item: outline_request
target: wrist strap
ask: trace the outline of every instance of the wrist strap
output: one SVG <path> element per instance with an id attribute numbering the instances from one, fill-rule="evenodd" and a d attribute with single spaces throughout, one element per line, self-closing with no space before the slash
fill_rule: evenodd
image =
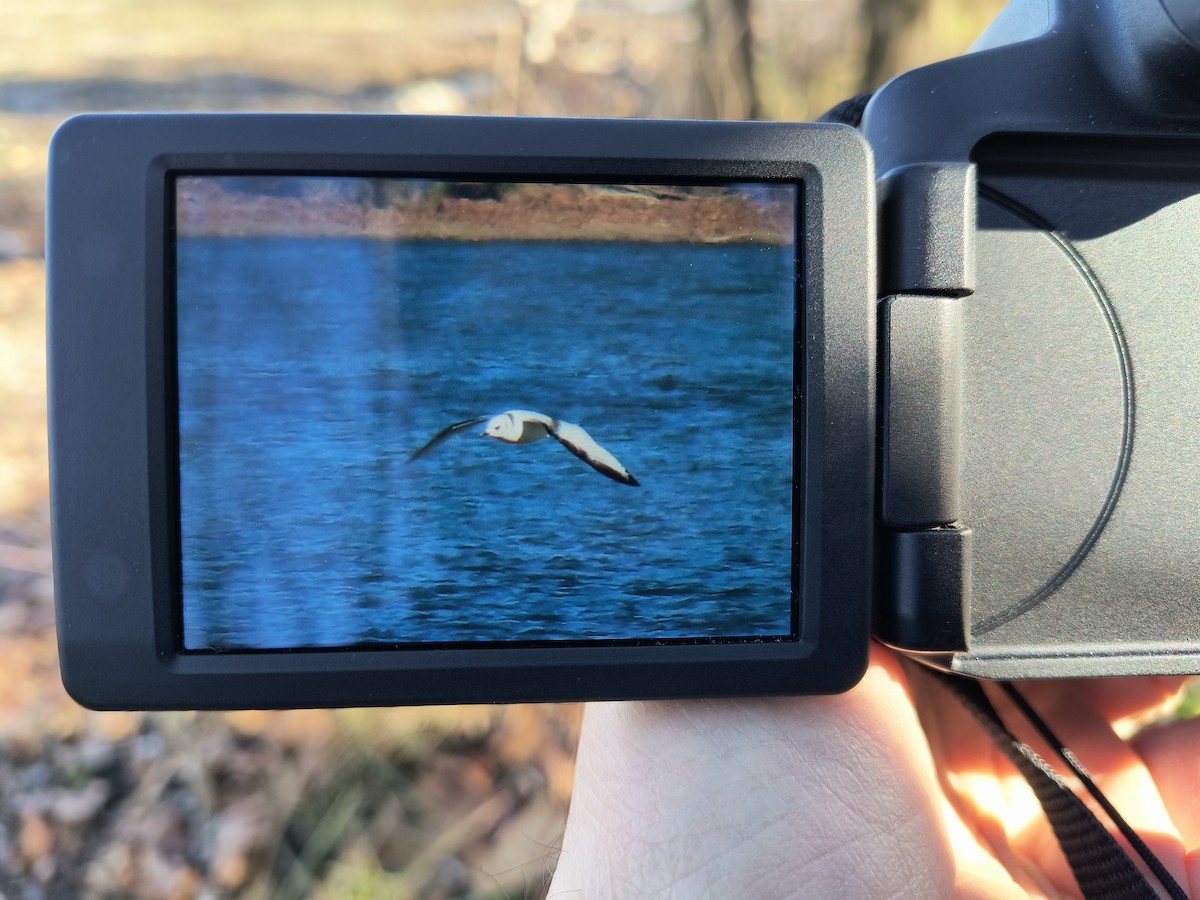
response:
<path id="1" fill-rule="evenodd" d="M 1047 817 L 1085 898 L 1089 900 L 1151 900 L 1159 896 L 1130 857 L 1099 820 L 1050 765 L 1026 744 L 1014 736 L 1000 718 L 978 682 L 971 679 L 934 670 L 929 670 L 972 714 L 996 744 L 1014 764 L 1030 784 Z M 1144 842 L 1120 815 L 1095 784 L 1077 758 L 1054 734 L 1011 684 L 1001 683 L 1002 688 L 1032 725 L 1076 774 L 1107 815 L 1138 853 L 1172 900 L 1188 900 L 1188 896 Z"/>

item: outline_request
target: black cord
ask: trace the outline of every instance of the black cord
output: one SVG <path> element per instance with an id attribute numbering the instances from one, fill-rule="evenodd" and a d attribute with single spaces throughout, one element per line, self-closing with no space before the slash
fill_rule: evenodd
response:
<path id="1" fill-rule="evenodd" d="M 1028 721 L 1061 759 L 1068 765 L 1093 798 L 1142 859 L 1173 900 L 1188 900 L 1188 895 L 1176 881 L 1159 859 L 1120 814 L 1095 783 L 1076 755 L 1064 745 L 1015 687 L 1011 683 L 1001 682 L 1000 687 Z"/>
<path id="2" fill-rule="evenodd" d="M 1086 900 L 1157 900 L 1158 895 L 1130 857 L 1094 814 L 1071 789 L 1051 766 L 1026 744 L 1014 736 L 1000 718 L 978 682 L 965 677 L 929 670 L 948 690 L 958 698 L 1026 779 L 1043 809 Z M 1170 884 L 1163 882 L 1168 891 L 1179 886 L 1167 874 Z M 1177 895 L 1187 900 L 1186 893 Z"/>

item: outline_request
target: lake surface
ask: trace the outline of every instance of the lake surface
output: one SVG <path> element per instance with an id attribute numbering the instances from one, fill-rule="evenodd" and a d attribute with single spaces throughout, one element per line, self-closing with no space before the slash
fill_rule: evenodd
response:
<path id="1" fill-rule="evenodd" d="M 343 646 L 374 642 L 454 642 L 779 636 L 791 632 L 792 361 L 794 258 L 792 247 L 549 242 L 490 243 L 294 238 L 185 238 L 178 243 L 180 485 L 184 639 L 187 649 Z M 534 409 L 582 426 L 641 482 L 633 488 L 600 475 L 552 439 L 514 447 L 480 436 L 482 425 L 458 434 L 415 462 L 408 457 L 448 424 L 511 409 Z"/>

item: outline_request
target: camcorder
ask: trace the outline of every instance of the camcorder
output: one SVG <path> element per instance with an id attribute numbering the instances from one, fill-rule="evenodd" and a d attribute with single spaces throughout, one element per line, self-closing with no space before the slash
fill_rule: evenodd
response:
<path id="1" fill-rule="evenodd" d="M 1063 1 L 1011 5 L 968 55 L 903 74 L 873 95 L 856 130 L 848 125 L 327 115 L 103 115 L 69 119 L 52 140 L 48 208 L 50 423 L 55 574 L 62 676 L 73 697 L 93 708 L 256 708 L 828 693 L 850 688 L 863 674 L 872 637 L 951 672 L 997 679 L 1200 672 L 1200 10 L 1184 0 Z"/>

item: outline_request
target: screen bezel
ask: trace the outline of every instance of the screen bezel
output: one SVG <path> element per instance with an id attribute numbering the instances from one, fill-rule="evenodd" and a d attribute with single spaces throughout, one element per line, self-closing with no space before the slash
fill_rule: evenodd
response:
<path id="1" fill-rule="evenodd" d="M 52 146 L 48 225 L 52 488 L 61 663 L 68 691 L 86 705 L 98 708 L 212 708 L 368 705 L 831 692 L 851 686 L 865 667 L 870 589 L 874 411 L 874 213 L 870 154 L 858 133 L 842 126 L 601 120 L 493 119 L 362 116 L 171 116 L 80 116 L 61 127 Z M 624 642 L 394 648 L 390 645 L 209 653 L 182 652 L 179 596 L 177 408 L 174 387 L 174 178 L 182 174 L 220 175 L 248 173 L 659 183 L 782 182 L 799 186 L 797 358 L 795 412 L 802 436 L 794 454 L 793 544 L 801 579 L 794 592 L 802 625 L 799 640 Z"/>

